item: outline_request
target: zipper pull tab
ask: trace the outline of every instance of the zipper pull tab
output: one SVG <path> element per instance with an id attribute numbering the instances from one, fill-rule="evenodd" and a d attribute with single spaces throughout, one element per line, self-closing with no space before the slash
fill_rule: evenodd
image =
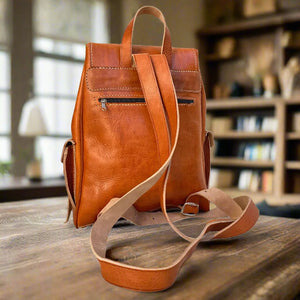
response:
<path id="1" fill-rule="evenodd" d="M 106 111 L 107 109 L 106 102 L 107 104 L 107 99 L 103 98 L 105 99 L 101 99 L 100 103 L 101 101 L 101 105 L 102 111 Z"/>

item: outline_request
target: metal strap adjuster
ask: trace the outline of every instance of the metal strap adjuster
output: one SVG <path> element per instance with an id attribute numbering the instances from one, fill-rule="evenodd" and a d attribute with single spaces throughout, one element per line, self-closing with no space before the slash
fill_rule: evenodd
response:
<path id="1" fill-rule="evenodd" d="M 185 202 L 181 209 L 181 213 L 186 216 L 194 216 L 197 214 L 195 213 L 185 213 L 184 210 L 187 205 L 194 207 L 195 207 L 199 208 L 199 204 L 193 203 L 195 202 Z"/>

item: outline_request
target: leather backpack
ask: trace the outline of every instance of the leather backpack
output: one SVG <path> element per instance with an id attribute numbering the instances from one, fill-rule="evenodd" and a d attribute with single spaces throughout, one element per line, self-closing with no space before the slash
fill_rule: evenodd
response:
<path id="1" fill-rule="evenodd" d="M 72 121 L 72 138 L 65 143 L 62 158 L 69 203 L 69 214 L 73 210 L 73 218 L 76 228 L 94 223 L 91 233 L 91 245 L 93 252 L 100 263 L 103 277 L 109 282 L 119 286 L 141 291 L 159 291 L 170 287 L 174 282 L 181 266 L 203 240 L 232 237 L 246 232 L 256 223 L 259 213 L 253 201 L 248 196 L 241 196 L 233 199 L 217 188 L 208 189 L 210 166 L 210 147 L 212 143 L 212 135 L 205 130 L 206 99 L 198 62 L 198 53 L 196 49 L 172 48 L 170 33 L 161 11 L 154 7 L 147 6 L 139 9 L 126 29 L 121 44 L 101 44 L 89 43 L 86 47 L 86 56 Z M 174 231 L 189 243 L 183 254 L 168 267 L 151 269 L 135 267 L 106 258 L 106 243 L 111 228 L 120 218 L 124 218 L 137 225 L 150 225 L 168 222 Z M 163 43 L 161 47 L 132 45 L 132 36 L 136 17 L 142 14 L 149 14 L 158 18 L 164 25 Z M 176 227 L 176 222 L 191 217 L 207 219 L 201 234 L 196 237 L 188 236 Z M 210 201 L 217 207 L 210 210 Z"/>

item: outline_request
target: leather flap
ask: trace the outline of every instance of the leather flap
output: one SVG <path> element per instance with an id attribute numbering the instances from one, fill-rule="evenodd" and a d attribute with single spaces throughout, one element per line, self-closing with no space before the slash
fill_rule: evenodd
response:
<path id="1" fill-rule="evenodd" d="M 93 92 L 100 91 L 116 90 L 131 91 L 141 91 L 141 87 L 140 82 L 138 78 L 137 72 L 135 68 L 122 68 L 92 67 L 87 70 L 86 77 L 86 84 L 88 89 Z M 200 93 L 200 73 L 197 71 L 171 71 L 172 76 L 175 88 L 177 92 L 183 92 Z"/>

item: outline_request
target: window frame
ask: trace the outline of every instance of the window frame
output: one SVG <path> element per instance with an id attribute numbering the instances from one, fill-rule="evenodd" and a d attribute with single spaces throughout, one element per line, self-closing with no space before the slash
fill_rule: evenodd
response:
<path id="1" fill-rule="evenodd" d="M 36 59 L 39 58 L 44 58 L 52 60 L 57 60 L 63 62 L 67 62 L 79 64 L 84 64 L 85 59 L 76 58 L 71 55 L 67 55 L 54 53 L 45 52 L 34 48 L 35 46 L 36 39 L 43 38 L 49 39 L 53 42 L 60 42 L 74 44 L 80 44 L 85 46 L 89 41 L 86 41 L 78 39 L 73 39 L 67 38 L 63 39 L 58 36 L 46 34 L 44 35 L 36 32 L 35 28 L 35 24 L 33 22 L 33 35 L 32 39 L 33 49 L 33 66 Z M 74 106 L 76 102 L 76 95 L 65 95 L 53 94 L 51 95 L 47 93 L 44 94 L 35 92 L 36 83 L 33 81 L 33 94 L 34 98 L 51 98 L 55 101 L 64 100 L 70 101 L 74 101 Z M 57 141 L 63 138 L 66 140 L 72 137 L 70 131 L 70 135 L 64 134 L 53 134 L 51 133 L 37 137 L 36 142 L 36 146 L 35 153 L 39 152 L 38 146 L 43 138 L 49 138 Z M 100 2 L 104 3 L 107 17 L 108 15 L 108 1 L 104 0 L 95 0 L 95 3 Z M 109 27 L 107 26 L 106 38 L 104 42 L 108 43 L 110 34 L 109 33 Z M 79 77 L 78 84 L 79 86 L 80 79 Z M 35 8 L 33 8 L 33 12 L 35 12 Z M 33 72 L 33 79 L 35 75 Z M 107 22 L 108 18 L 104 21 Z M 60 175 L 63 175 L 62 171 Z M 35 69 L 32 71 L 35 72 Z M 71 130 L 71 123 L 70 128 Z"/>

